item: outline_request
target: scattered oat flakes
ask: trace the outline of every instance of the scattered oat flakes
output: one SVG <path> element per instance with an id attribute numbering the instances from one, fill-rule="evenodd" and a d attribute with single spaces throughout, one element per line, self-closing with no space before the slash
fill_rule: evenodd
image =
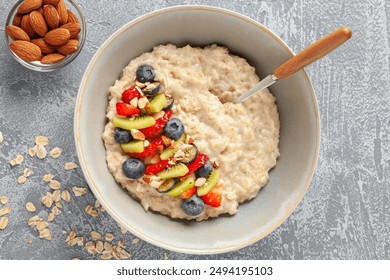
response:
<path id="1" fill-rule="evenodd" d="M 49 223 L 43 220 L 41 221 L 37 224 L 36 229 L 41 232 L 41 231 L 49 226 Z"/>
<path id="2" fill-rule="evenodd" d="M 99 208 L 101 205 L 99 201 L 97 200 L 96 199 L 94 206 L 95 208 Z"/>
<path id="3" fill-rule="evenodd" d="M 96 240 L 100 240 L 102 236 L 101 235 L 101 234 L 95 231 L 91 231 L 90 234 L 92 238 L 92 239 L 96 241 Z"/>
<path id="4" fill-rule="evenodd" d="M 52 213 L 56 216 L 57 216 L 62 212 L 57 208 L 59 207 L 55 206 L 52 208 Z"/>
<path id="5" fill-rule="evenodd" d="M 57 190 L 54 190 L 52 194 L 52 198 L 54 202 L 59 202 L 61 199 L 61 195 L 60 197 L 61 193 L 60 190 L 56 189 Z"/>
<path id="6" fill-rule="evenodd" d="M 25 168 L 23 174 L 25 177 L 29 177 L 31 175 L 31 171 L 30 168 Z"/>
<path id="7" fill-rule="evenodd" d="M 33 148 L 30 148 L 28 149 L 28 153 L 30 157 L 34 157 L 36 154 L 36 150 L 34 146 Z"/>
<path id="8" fill-rule="evenodd" d="M 63 150 L 60 148 L 56 147 L 52 149 L 49 153 L 49 154 L 52 158 L 56 158 L 55 159 L 60 157 L 62 153 Z"/>
<path id="9" fill-rule="evenodd" d="M 52 238 L 50 230 L 47 228 L 43 228 L 43 229 L 39 231 L 39 237 L 43 239 L 43 238 L 47 240 L 51 240 Z"/>
<path id="10" fill-rule="evenodd" d="M 105 251 L 102 252 L 112 252 L 113 247 L 111 243 L 107 242 L 106 243 L 105 241 L 103 246 Z"/>
<path id="11" fill-rule="evenodd" d="M 5 204 L 8 202 L 8 198 L 5 196 L 1 196 L 0 199 L 0 203 Z"/>
<path id="12" fill-rule="evenodd" d="M 0 144 L 3 143 L 4 139 L 2 132 L 0 130 Z"/>
<path id="13" fill-rule="evenodd" d="M 36 208 L 32 202 L 27 202 L 25 208 L 26 206 L 26 209 L 30 212 L 35 212 L 36 210 Z"/>
<path id="14" fill-rule="evenodd" d="M 11 209 L 11 206 L 9 205 L 7 206 L 6 206 L 0 209 L 0 216 L 1 216 L 5 215 L 9 213 Z"/>
<path id="15" fill-rule="evenodd" d="M 48 214 L 47 221 L 49 222 L 53 221 L 55 217 L 54 212 L 53 214 L 52 212 Z"/>
<path id="16" fill-rule="evenodd" d="M 137 244 L 141 241 L 137 238 L 136 238 L 132 240 L 132 244 Z"/>
<path id="17" fill-rule="evenodd" d="M 86 213 L 94 217 L 98 216 L 98 211 L 92 208 L 94 207 L 91 205 L 87 205 L 85 209 L 85 213 Z"/>
<path id="18" fill-rule="evenodd" d="M 64 201 L 69 202 L 71 198 L 70 195 L 69 191 L 65 190 L 63 190 L 61 194 L 61 197 Z"/>
<path id="19" fill-rule="evenodd" d="M 8 224 L 9 220 L 8 221 L 8 217 L 3 217 L 1 218 L 0 219 L 0 229 L 2 230 L 6 228 Z"/>
<path id="20" fill-rule="evenodd" d="M 19 165 L 24 161 L 24 157 L 22 155 L 18 154 L 14 159 L 10 160 L 11 167 L 12 166 Z"/>
<path id="21" fill-rule="evenodd" d="M 111 252 L 107 252 L 105 253 L 100 256 L 102 260 L 105 260 L 112 259 L 112 257 L 113 257 Z"/>
<path id="22" fill-rule="evenodd" d="M 47 137 L 43 136 L 37 136 L 35 139 L 35 144 L 44 146 L 48 145 L 49 141 Z"/>
<path id="23" fill-rule="evenodd" d="M 65 165 L 65 170 L 69 170 L 77 168 L 78 166 L 76 163 L 72 162 L 66 162 Z"/>
<path id="24" fill-rule="evenodd" d="M 55 202 L 55 206 L 59 209 L 62 209 L 63 208 L 62 204 L 58 201 L 59 202 Z"/>
<path id="25" fill-rule="evenodd" d="M 127 231 L 127 229 L 120 224 L 118 222 L 118 225 L 120 229 L 122 234 L 125 234 Z"/>
<path id="26" fill-rule="evenodd" d="M 87 188 L 82 188 L 74 186 L 73 188 L 72 186 L 72 189 L 76 197 L 81 196 L 87 193 L 88 189 L 87 191 Z"/>
<path id="27" fill-rule="evenodd" d="M 54 175 L 50 174 L 49 174 L 45 174 L 43 177 L 43 181 L 49 183 L 52 179 L 53 181 Z"/>
<path id="28" fill-rule="evenodd" d="M 27 177 L 26 177 L 23 175 L 22 175 L 18 177 L 17 182 L 17 183 L 22 184 L 26 182 L 27 181 Z"/>
<path id="29" fill-rule="evenodd" d="M 61 185 L 59 181 L 55 180 L 51 180 L 49 183 L 49 187 L 54 190 L 59 190 L 61 187 Z"/>
<path id="30" fill-rule="evenodd" d="M 34 227 L 36 226 L 42 221 L 44 220 L 37 215 L 36 215 L 32 217 L 28 220 L 28 224 L 30 227 Z"/>
<path id="31" fill-rule="evenodd" d="M 76 236 L 76 231 L 72 230 L 69 234 L 67 238 L 66 239 L 66 243 L 70 246 L 75 246 L 73 245 L 82 246 L 84 245 L 84 238 L 81 236 Z"/>
<path id="32" fill-rule="evenodd" d="M 72 258 L 72 260 L 79 260 L 81 259 L 77 257 L 73 257 L 75 258 Z"/>
<path id="33" fill-rule="evenodd" d="M 43 145 L 39 145 L 39 144 L 35 146 L 36 152 L 36 156 L 40 159 L 44 159 L 46 157 L 47 153 L 46 149 Z"/>
<path id="34" fill-rule="evenodd" d="M 53 202 L 52 194 L 53 193 L 47 192 L 45 196 L 43 197 L 41 201 L 43 205 L 47 207 L 48 208 L 50 208 L 51 207 Z"/>
<path id="35" fill-rule="evenodd" d="M 112 241 L 114 238 L 113 234 L 111 233 L 106 233 L 105 238 L 106 241 Z"/>
<path id="36" fill-rule="evenodd" d="M 96 242 L 96 251 L 100 254 L 102 253 L 104 249 L 103 244 L 104 243 L 100 240 Z"/>

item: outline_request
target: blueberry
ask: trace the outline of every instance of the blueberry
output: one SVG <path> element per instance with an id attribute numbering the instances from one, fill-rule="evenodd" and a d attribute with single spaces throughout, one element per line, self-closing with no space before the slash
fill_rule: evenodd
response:
<path id="1" fill-rule="evenodd" d="M 203 200 L 196 195 L 192 195 L 191 197 L 187 199 L 182 202 L 182 208 L 184 212 L 188 215 L 192 216 L 196 216 L 200 214 L 203 210 L 204 208 L 204 204 Z"/>
<path id="2" fill-rule="evenodd" d="M 116 128 L 114 134 L 114 138 L 116 142 L 121 143 L 127 143 L 134 139 L 133 138 L 131 135 L 130 131 L 119 128 Z"/>
<path id="3" fill-rule="evenodd" d="M 161 88 L 161 84 L 159 82 L 156 87 L 156 88 L 153 89 L 149 91 L 146 91 L 146 90 L 142 92 L 147 96 L 145 97 L 151 98 L 155 96 L 156 94 L 160 92 Z"/>
<path id="4" fill-rule="evenodd" d="M 175 118 L 171 118 L 164 127 L 163 131 L 165 136 L 175 140 L 179 139 L 183 134 L 185 129 L 183 124 L 179 119 Z"/>
<path id="5" fill-rule="evenodd" d="M 128 178 L 133 179 L 137 179 L 141 177 L 144 173 L 145 168 L 145 164 L 140 160 L 135 158 L 129 158 L 123 163 L 122 168 L 122 169 L 124 173 Z"/>
<path id="6" fill-rule="evenodd" d="M 195 175 L 198 177 L 203 177 L 207 178 L 212 170 L 213 170 L 213 166 L 211 162 L 210 161 L 206 161 L 206 163 L 201 167 L 195 171 Z"/>
<path id="7" fill-rule="evenodd" d="M 139 66 L 136 72 L 136 77 L 138 81 L 142 83 L 149 82 L 153 82 L 155 77 L 154 71 L 152 67 L 149 65 L 146 64 Z"/>

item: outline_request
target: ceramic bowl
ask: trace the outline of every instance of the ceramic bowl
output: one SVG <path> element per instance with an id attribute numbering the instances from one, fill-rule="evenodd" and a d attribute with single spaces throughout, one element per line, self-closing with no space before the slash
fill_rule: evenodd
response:
<path id="1" fill-rule="evenodd" d="M 272 232 L 287 219 L 300 202 L 308 188 L 313 176 L 318 156 L 320 139 L 320 128 L 318 107 L 312 86 L 306 73 L 302 70 L 289 78 L 276 83 L 269 89 L 276 97 L 281 122 L 280 143 L 280 157 L 276 166 L 270 173 L 270 180 L 256 198 L 240 206 L 237 214 L 233 216 L 225 216 L 200 222 L 175 220 L 157 213 L 145 212 L 139 203 L 133 199 L 117 184 L 107 168 L 105 158 L 105 151 L 101 136 L 107 120 L 105 116 L 107 103 L 108 89 L 121 74 L 122 69 L 134 58 L 160 44 L 170 43 L 182 46 L 188 44 L 195 46 L 203 46 L 215 43 L 228 47 L 232 53 L 242 56 L 254 67 L 261 78 L 270 73 L 294 54 L 284 42 L 263 25 L 240 14 L 220 8 L 203 6 L 179 6 L 162 9 L 142 16 L 126 24 L 110 36 L 95 54 L 86 70 L 79 89 L 75 113 L 75 139 L 80 163 L 90 188 L 108 212 L 120 223 L 135 235 L 155 245 L 174 251 L 193 254 L 215 254 L 239 249 L 254 243 Z"/>

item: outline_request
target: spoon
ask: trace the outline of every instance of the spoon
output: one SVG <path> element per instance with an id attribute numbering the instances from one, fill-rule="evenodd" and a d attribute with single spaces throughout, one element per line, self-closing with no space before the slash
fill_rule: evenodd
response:
<path id="1" fill-rule="evenodd" d="M 239 103 L 252 95 L 273 84 L 277 81 L 288 77 L 331 52 L 349 39 L 352 35 L 352 31 L 349 27 L 343 26 L 333 32 L 323 37 L 303 50 L 302 51 L 285 62 L 269 75 L 258 83 L 251 89 L 244 94 L 237 98 L 236 103 Z"/>

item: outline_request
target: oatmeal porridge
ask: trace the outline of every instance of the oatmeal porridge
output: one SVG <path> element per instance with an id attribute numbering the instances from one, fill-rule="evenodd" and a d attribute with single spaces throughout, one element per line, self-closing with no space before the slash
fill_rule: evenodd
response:
<path id="1" fill-rule="evenodd" d="M 240 203 L 254 198 L 269 179 L 268 173 L 276 164 L 279 153 L 279 118 L 274 96 L 266 89 L 239 104 L 231 102 L 248 90 L 259 81 L 254 69 L 244 59 L 229 53 L 228 49 L 215 45 L 202 48 L 187 46 L 180 48 L 170 44 L 155 47 L 151 52 L 145 53 L 134 59 L 123 69 L 123 74 L 109 89 L 109 103 L 106 116 L 108 120 L 102 137 L 106 150 L 106 159 L 109 170 L 120 185 L 139 201 L 145 210 L 152 210 L 174 218 L 203 220 L 226 213 L 232 215 L 236 213 Z"/>

